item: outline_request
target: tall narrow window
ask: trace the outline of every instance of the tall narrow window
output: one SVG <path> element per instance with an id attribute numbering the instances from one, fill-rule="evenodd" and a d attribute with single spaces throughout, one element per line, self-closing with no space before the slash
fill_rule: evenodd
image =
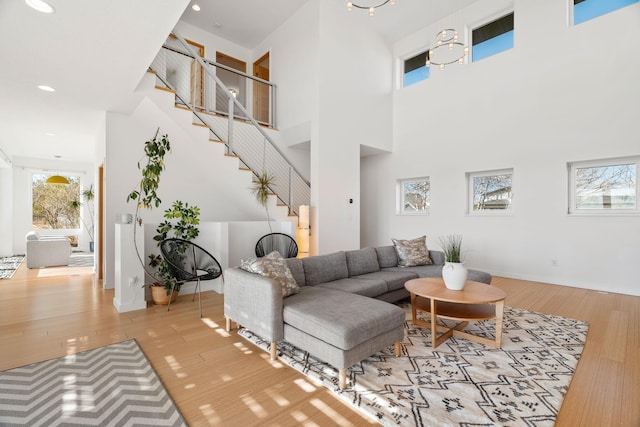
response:
<path id="1" fill-rule="evenodd" d="M 508 212 L 512 212 L 513 180 L 513 169 L 467 173 L 468 189 L 468 197 L 469 213 L 474 214 Z"/>
<path id="2" fill-rule="evenodd" d="M 428 50 L 404 61 L 404 65 L 403 86 L 406 87 L 418 82 L 428 79 L 430 75 L 430 67 L 425 65 L 429 55 Z"/>
<path id="3" fill-rule="evenodd" d="M 397 213 L 403 215 L 428 215 L 430 206 L 430 177 L 419 177 L 421 178 L 402 179 L 397 181 Z"/>
<path id="4" fill-rule="evenodd" d="M 477 28 L 472 31 L 472 60 L 474 62 L 512 48 L 514 45 L 514 12 L 509 14 L 482 26 Z"/>
<path id="5" fill-rule="evenodd" d="M 638 196 L 639 192 L 637 175 L 638 167 L 640 163 L 640 157 L 568 163 L 569 179 L 569 214 L 640 213 L 638 205 Z"/>
<path id="6" fill-rule="evenodd" d="M 608 13 L 622 8 L 635 3 L 638 3 L 640 0 L 572 0 L 574 5 L 573 10 L 573 19 L 574 25 L 584 22 Z"/>

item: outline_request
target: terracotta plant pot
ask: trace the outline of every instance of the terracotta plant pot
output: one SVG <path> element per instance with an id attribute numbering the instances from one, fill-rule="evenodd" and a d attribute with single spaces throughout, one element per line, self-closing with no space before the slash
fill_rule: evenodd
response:
<path id="1" fill-rule="evenodd" d="M 167 305 L 169 302 L 169 297 L 166 292 L 164 286 L 151 286 L 152 297 L 154 304 L 159 305 Z M 179 291 L 174 291 L 171 297 L 171 305 L 175 302 L 178 296 Z"/>

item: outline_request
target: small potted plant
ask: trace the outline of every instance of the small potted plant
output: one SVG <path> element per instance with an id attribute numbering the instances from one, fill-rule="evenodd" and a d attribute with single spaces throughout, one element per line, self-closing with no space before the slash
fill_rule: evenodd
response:
<path id="1" fill-rule="evenodd" d="M 440 242 L 443 253 L 444 251 L 445 264 L 442 270 L 443 281 L 448 289 L 457 290 L 463 290 L 468 275 L 468 271 L 463 262 L 463 258 L 461 249 L 462 239 L 462 235 L 452 234 L 453 235 L 441 236 L 440 238 Z"/>
<path id="2" fill-rule="evenodd" d="M 275 180 L 275 176 L 271 174 L 264 170 L 254 181 L 251 190 L 252 194 L 255 196 L 258 203 L 265 208 L 266 215 L 269 228 L 271 233 L 273 233 L 268 206 L 268 196 L 272 193 L 270 188 L 273 184 Z"/>

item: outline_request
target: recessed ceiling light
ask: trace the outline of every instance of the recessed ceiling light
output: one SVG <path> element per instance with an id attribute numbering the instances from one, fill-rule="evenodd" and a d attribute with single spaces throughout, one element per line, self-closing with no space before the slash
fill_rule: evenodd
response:
<path id="1" fill-rule="evenodd" d="M 32 8 L 40 12 L 49 14 L 54 12 L 54 8 L 49 4 L 43 0 L 25 0 L 25 3 Z"/>
<path id="2" fill-rule="evenodd" d="M 56 136 L 56 134 L 52 132 L 49 132 L 45 134 L 48 136 Z"/>
<path id="3" fill-rule="evenodd" d="M 54 155 L 54 158 L 59 159 L 63 158 L 62 157 L 61 155 Z"/>
<path id="4" fill-rule="evenodd" d="M 49 86 L 45 85 L 38 85 L 37 87 L 42 90 L 44 91 L 51 92 L 55 92 L 55 89 Z"/>
<path id="5" fill-rule="evenodd" d="M 193 4 L 192 7 L 193 10 L 197 12 L 201 10 L 200 6 L 197 4 Z"/>

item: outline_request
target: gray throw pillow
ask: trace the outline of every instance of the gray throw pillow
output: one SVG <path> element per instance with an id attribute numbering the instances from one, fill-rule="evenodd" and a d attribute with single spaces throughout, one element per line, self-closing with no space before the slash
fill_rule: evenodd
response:
<path id="1" fill-rule="evenodd" d="M 426 236 L 422 236 L 415 239 L 409 240 L 391 239 L 395 248 L 398 259 L 398 266 L 403 267 L 408 267 L 425 265 L 429 265 L 433 264 L 426 246 Z"/>
<path id="2" fill-rule="evenodd" d="M 283 298 L 299 292 L 299 288 L 285 260 L 277 251 L 274 251 L 261 258 L 250 258 L 245 260 L 241 260 L 240 268 L 251 273 L 255 273 L 273 280 L 281 286 Z"/>

